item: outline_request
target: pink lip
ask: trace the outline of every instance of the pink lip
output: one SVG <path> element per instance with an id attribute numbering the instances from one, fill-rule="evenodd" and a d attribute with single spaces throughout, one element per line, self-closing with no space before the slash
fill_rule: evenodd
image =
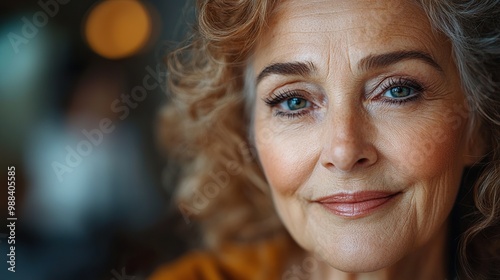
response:
<path id="1" fill-rule="evenodd" d="M 331 196 L 321 198 L 315 201 L 319 203 L 333 214 L 345 217 L 355 218 L 365 216 L 371 213 L 385 205 L 393 199 L 399 192 L 393 193 L 395 192 L 367 191 L 362 192 L 350 193 L 341 193 Z"/>

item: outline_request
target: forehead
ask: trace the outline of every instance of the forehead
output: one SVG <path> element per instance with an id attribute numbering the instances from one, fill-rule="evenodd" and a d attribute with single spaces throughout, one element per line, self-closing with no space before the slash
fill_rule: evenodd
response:
<path id="1" fill-rule="evenodd" d="M 324 61 L 326 57 L 343 57 L 351 61 L 357 61 L 368 54 L 402 50 L 419 50 L 431 54 L 437 61 L 449 58 L 451 49 L 445 37 L 432 31 L 428 18 L 415 2 L 407 0 L 369 1 L 343 0 L 322 0 L 312 1 L 288 0 L 280 3 L 270 18 L 268 29 L 260 39 L 255 51 L 254 70 L 262 69 L 267 63 L 294 60 Z"/>

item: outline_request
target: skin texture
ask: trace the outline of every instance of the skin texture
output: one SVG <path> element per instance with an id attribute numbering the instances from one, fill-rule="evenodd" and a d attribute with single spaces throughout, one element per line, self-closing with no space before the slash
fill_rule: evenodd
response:
<path id="1" fill-rule="evenodd" d="M 432 31 L 426 15 L 414 4 L 406 1 L 285 1 L 278 6 L 252 57 L 252 73 L 256 78 L 268 66 L 275 63 L 301 62 L 313 69 L 307 73 L 277 73 L 269 71 L 254 83 L 253 133 L 260 162 L 270 186 L 277 211 L 293 238 L 319 262 L 309 276 L 324 279 L 441 279 L 446 278 L 447 256 L 445 251 L 447 220 L 455 199 L 464 166 L 470 164 L 473 156 L 468 135 L 468 112 L 456 67 L 451 56 L 451 46 L 444 36 Z M 393 199 L 371 213 L 357 217 L 346 217 L 333 214 L 315 200 L 339 193 L 351 194 L 359 191 L 385 191 L 397 194 Z M 420 58 L 407 58 L 381 66 L 361 67 L 362 61 L 370 56 L 401 51 L 414 51 L 428 55 L 436 64 Z M 281 103 L 270 105 L 265 103 L 283 92 L 298 91 L 301 104 L 307 104 L 304 108 L 291 112 L 286 99 Z M 402 86 L 407 90 L 419 94 L 419 98 L 403 103 L 389 103 L 396 98 L 387 94 L 390 87 Z M 423 89 L 414 91 L 415 82 Z M 299 116 L 285 115 L 300 112 Z"/>

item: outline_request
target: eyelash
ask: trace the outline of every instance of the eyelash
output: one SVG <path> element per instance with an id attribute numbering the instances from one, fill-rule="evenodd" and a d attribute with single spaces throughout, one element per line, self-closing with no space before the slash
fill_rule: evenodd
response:
<path id="1" fill-rule="evenodd" d="M 391 77 L 382 82 L 377 87 L 382 87 L 381 93 L 373 100 L 380 100 L 385 103 L 391 105 L 402 105 L 408 102 L 415 101 L 422 97 L 422 93 L 426 90 L 423 85 L 413 79 L 401 77 L 397 78 Z M 284 91 L 280 91 L 270 96 L 263 99 L 263 100 L 269 107 L 273 108 L 285 101 L 291 98 L 298 98 L 307 99 L 301 91 L 295 90 L 286 90 Z M 393 98 L 385 98 L 381 96 L 388 90 L 397 86 L 410 88 L 415 91 L 414 95 L 406 98 L 397 99 Z M 275 110 L 274 116 L 279 117 L 285 117 L 289 119 L 292 119 L 303 116 L 310 113 L 310 110 L 305 109 L 294 112 Z M 310 105 L 314 107 L 314 104 Z"/>
<path id="2" fill-rule="evenodd" d="M 300 91 L 294 90 L 291 90 L 287 91 L 281 91 L 269 97 L 265 98 L 264 97 L 264 101 L 268 106 L 273 107 L 291 98 L 307 98 Z"/>
<path id="3" fill-rule="evenodd" d="M 298 98 L 307 99 L 303 93 L 297 90 L 291 90 L 287 91 L 281 91 L 276 93 L 269 97 L 262 99 L 269 107 L 273 108 L 285 101 L 292 98 Z M 299 117 L 301 117 L 309 113 L 310 110 L 304 109 L 294 112 L 284 112 L 286 111 L 275 110 L 274 116 L 279 117 L 285 117 L 289 119 L 293 119 Z M 310 105 L 313 106 L 315 105 Z"/>
<path id="4" fill-rule="evenodd" d="M 374 100 L 383 100 L 381 101 L 387 103 L 390 105 L 401 105 L 408 102 L 415 101 L 422 97 L 422 93 L 426 91 L 423 85 L 413 79 L 401 77 L 397 78 L 391 77 L 382 82 L 378 87 L 382 87 L 382 94 L 379 94 Z M 415 92 L 413 96 L 405 98 L 398 99 L 384 98 L 381 96 L 388 90 L 395 87 L 407 87 L 413 89 Z"/>

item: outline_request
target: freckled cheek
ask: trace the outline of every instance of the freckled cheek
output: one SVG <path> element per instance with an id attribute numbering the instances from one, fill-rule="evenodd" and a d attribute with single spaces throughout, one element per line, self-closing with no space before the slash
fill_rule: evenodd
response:
<path id="1" fill-rule="evenodd" d="M 390 150 L 386 152 L 391 155 L 392 161 L 399 165 L 400 171 L 418 181 L 436 179 L 449 173 L 450 168 L 458 170 L 462 159 L 461 155 L 463 147 L 461 136 L 463 128 L 453 129 L 446 120 L 432 121 L 423 121 L 402 127 L 393 127 L 390 134 L 386 135 L 386 141 L 390 141 L 395 144 L 388 147 Z"/>
<path id="2" fill-rule="evenodd" d="M 258 154 L 267 179 L 274 191 L 283 195 L 293 194 L 305 181 L 310 175 L 314 168 L 315 156 L 315 152 L 314 141 L 298 131 L 294 133 L 283 133 L 271 135 L 264 140 L 257 129 L 256 134 L 256 142 Z"/>

